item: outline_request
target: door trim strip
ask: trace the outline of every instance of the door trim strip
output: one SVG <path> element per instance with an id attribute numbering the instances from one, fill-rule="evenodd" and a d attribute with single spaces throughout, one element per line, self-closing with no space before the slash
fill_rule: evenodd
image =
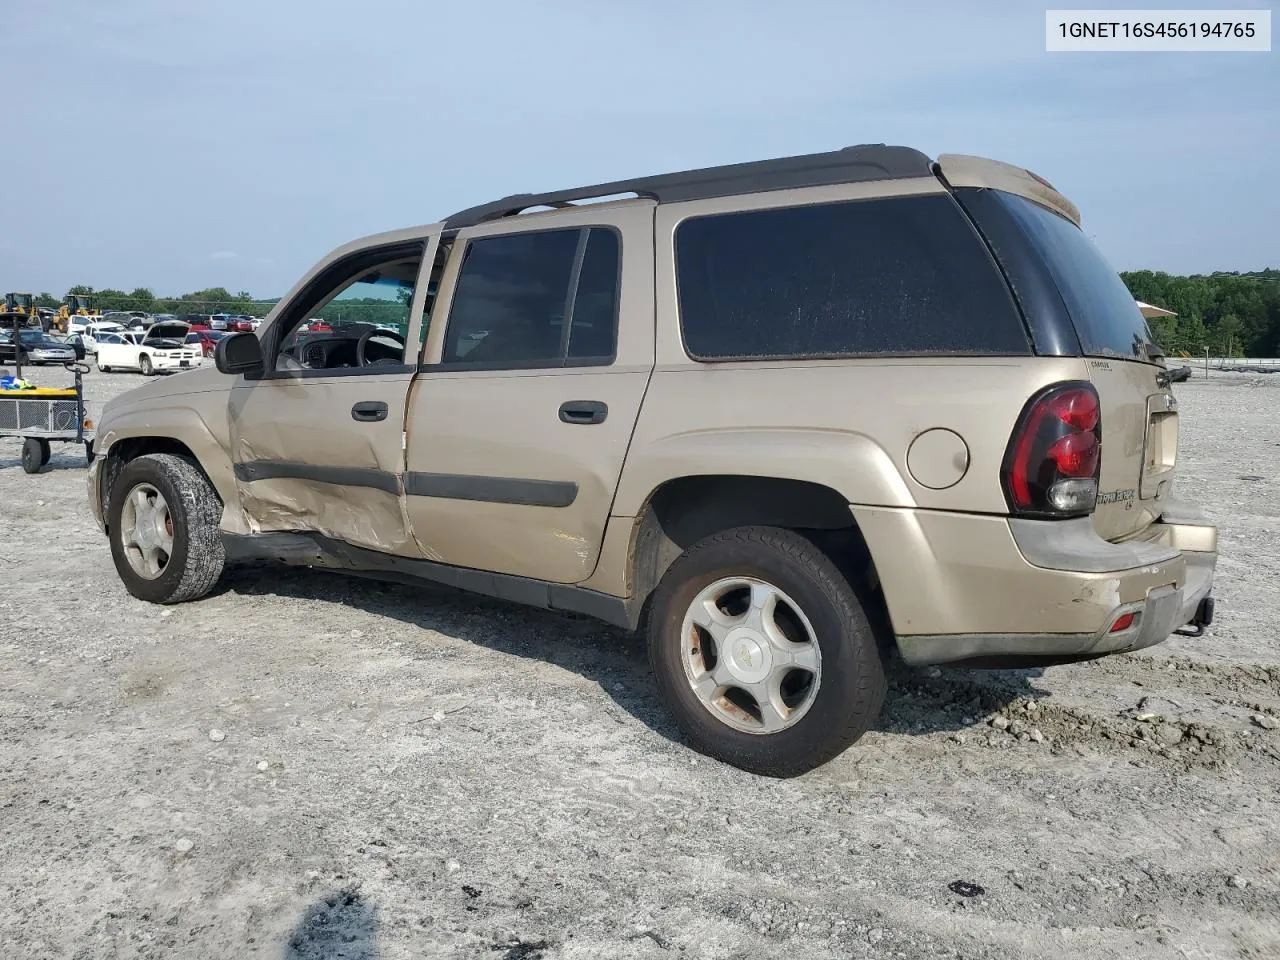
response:
<path id="1" fill-rule="evenodd" d="M 320 465 L 293 461 L 263 460 L 234 463 L 234 473 L 237 480 L 243 482 L 279 479 L 295 479 L 335 485 L 372 488 L 394 496 L 400 495 L 399 475 L 374 468 Z"/>
<path id="2" fill-rule="evenodd" d="M 408 496 L 414 496 L 560 508 L 568 507 L 576 500 L 578 485 L 573 482 L 518 478 L 413 472 L 405 474 L 405 491 Z"/>

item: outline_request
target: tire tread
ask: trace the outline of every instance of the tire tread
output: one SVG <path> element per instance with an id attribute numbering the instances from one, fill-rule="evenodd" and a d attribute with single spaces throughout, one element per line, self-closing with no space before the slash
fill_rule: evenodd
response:
<path id="1" fill-rule="evenodd" d="M 796 531 L 776 527 L 748 526 L 722 531 L 694 544 L 671 565 L 656 592 L 649 642 L 651 662 L 657 674 L 663 643 L 670 643 L 670 638 L 661 636 L 672 594 L 689 578 L 705 570 L 707 564 L 758 563 L 762 555 L 770 554 L 785 561 L 793 575 L 805 577 L 832 602 L 838 622 L 849 625 L 845 635 L 853 640 L 840 647 L 840 653 L 852 655 L 854 683 L 837 728 L 819 732 L 804 753 L 759 755 L 760 751 L 735 749 L 732 737 L 714 743 L 695 726 L 680 723 L 699 749 L 730 763 L 761 774 L 778 777 L 794 776 L 829 762 L 853 744 L 877 721 L 887 690 L 887 680 L 872 625 L 855 590 L 832 559 L 814 543 Z M 714 559 L 725 552 L 724 560 Z"/>

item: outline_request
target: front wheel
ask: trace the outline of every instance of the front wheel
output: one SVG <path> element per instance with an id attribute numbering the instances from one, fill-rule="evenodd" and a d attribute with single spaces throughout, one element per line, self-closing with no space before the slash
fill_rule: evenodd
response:
<path id="1" fill-rule="evenodd" d="M 695 544 L 673 563 L 655 593 L 649 628 L 649 651 L 657 685 L 674 716 L 696 750 L 751 772 L 776 777 L 796 776 L 827 763 L 861 737 L 874 723 L 885 700 L 886 680 L 876 637 L 855 591 L 830 558 L 808 539 L 792 531 L 769 527 L 742 527 L 715 534 Z"/>
<path id="2" fill-rule="evenodd" d="M 149 356 L 143 355 L 140 359 L 139 364 L 141 374 L 145 376 L 151 376 L 154 371 L 153 363 Z"/>
<path id="3" fill-rule="evenodd" d="M 148 454 L 130 461 L 113 482 L 107 516 L 113 562 L 125 587 L 133 596 L 155 603 L 171 604 L 197 599 L 213 588 L 225 566 L 225 550 L 218 528 L 222 505 L 208 479 L 190 459 L 170 454 Z"/>

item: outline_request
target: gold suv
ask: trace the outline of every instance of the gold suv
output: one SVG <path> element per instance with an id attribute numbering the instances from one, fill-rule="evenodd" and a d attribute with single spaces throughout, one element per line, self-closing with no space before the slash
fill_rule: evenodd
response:
<path id="1" fill-rule="evenodd" d="M 331 252 L 292 289 L 257 332 L 219 340 L 215 366 L 142 387 L 106 405 L 88 494 L 127 590 L 157 604 L 194 600 L 210 590 L 228 561 L 258 557 L 438 583 L 647 631 L 657 685 L 691 742 L 703 752 L 764 775 L 795 775 L 835 757 L 874 724 L 885 694 L 884 658 L 896 649 L 909 664 L 1042 665 L 1137 649 L 1209 623 L 1217 529 L 1173 494 L 1179 418 L 1165 363 L 1132 296 L 1082 231 L 1075 206 L 1036 174 L 993 161 L 873 144 L 819 154 L 699 170 L 495 201 L 428 225 L 361 239 Z"/>

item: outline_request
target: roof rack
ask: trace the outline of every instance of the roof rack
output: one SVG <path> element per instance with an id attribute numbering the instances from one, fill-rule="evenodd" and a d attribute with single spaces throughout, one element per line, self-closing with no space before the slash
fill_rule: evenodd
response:
<path id="1" fill-rule="evenodd" d="M 533 207 L 567 207 L 578 201 L 628 194 L 667 203 L 777 190 L 932 175 L 930 158 L 913 148 L 880 144 L 864 144 L 829 152 L 719 166 L 538 194 L 518 194 L 457 212 L 445 220 L 445 229 L 458 229 L 513 216 Z"/>

